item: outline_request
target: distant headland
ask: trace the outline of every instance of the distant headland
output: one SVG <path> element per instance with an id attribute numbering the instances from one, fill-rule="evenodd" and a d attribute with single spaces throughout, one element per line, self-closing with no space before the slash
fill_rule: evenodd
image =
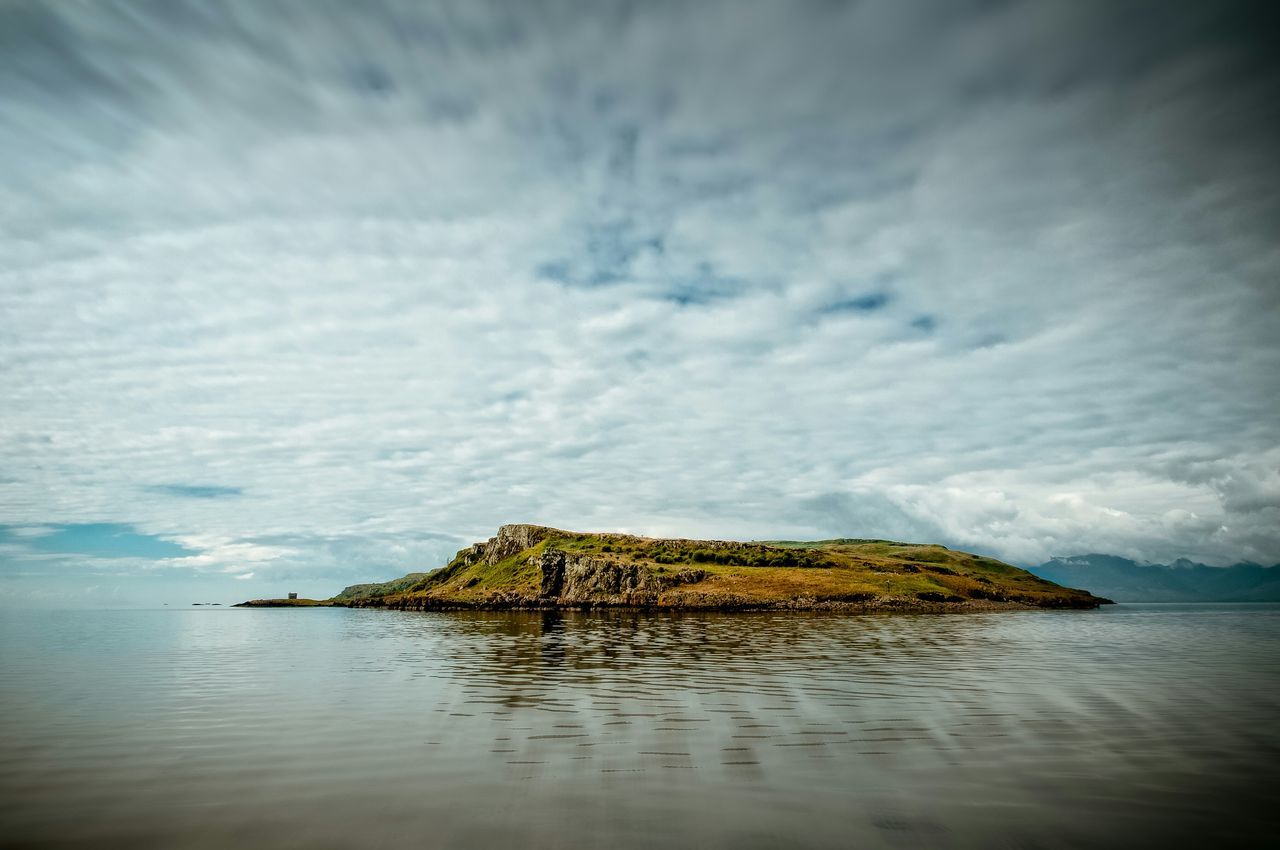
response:
<path id="1" fill-rule="evenodd" d="M 414 573 L 386 583 L 353 585 L 329 600 L 293 599 L 252 600 L 236 607 L 375 607 L 410 610 L 594 608 L 601 607 L 735 611 L 788 610 L 955 612 L 1050 608 L 1089 609 L 1110 602 L 1085 591 L 1067 588 L 1000 561 L 943 547 L 864 539 L 840 539 L 810 542 L 778 541 L 751 542 L 649 538 L 617 533 L 581 533 L 534 525 L 503 525 L 494 537 L 459 551 L 448 565 L 428 573 Z"/>

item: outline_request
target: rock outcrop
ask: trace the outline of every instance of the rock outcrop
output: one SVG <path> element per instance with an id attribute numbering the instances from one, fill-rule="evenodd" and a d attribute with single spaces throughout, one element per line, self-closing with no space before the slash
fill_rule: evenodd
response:
<path id="1" fill-rule="evenodd" d="M 572 604 L 592 603 L 623 604 L 654 604 L 665 583 L 651 571 L 638 564 L 617 562 L 603 557 L 568 553 L 557 549 L 548 548 L 530 561 L 539 571 L 541 578 L 539 597 Z"/>
<path id="2" fill-rule="evenodd" d="M 451 565 L 460 564 L 467 566 L 478 563 L 482 563 L 492 566 L 505 559 L 533 547 L 551 535 L 566 533 L 552 528 L 528 524 L 509 524 L 501 526 L 495 536 L 459 551 Z"/>

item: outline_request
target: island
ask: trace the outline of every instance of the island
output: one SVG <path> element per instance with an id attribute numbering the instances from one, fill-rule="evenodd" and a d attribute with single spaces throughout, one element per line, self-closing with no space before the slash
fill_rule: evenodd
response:
<path id="1" fill-rule="evenodd" d="M 1090 609 L 1110 602 L 1082 590 L 1067 588 L 997 560 L 933 545 L 866 539 L 840 539 L 817 541 L 736 541 L 649 538 L 619 533 L 582 533 L 529 524 L 503 525 L 494 537 L 461 550 L 448 565 L 427 573 L 413 573 L 386 583 L 352 585 L 330 599 L 275 599 L 247 601 L 236 607 L 344 607 L 413 610 L 593 608 L 603 607 L 731 611 L 781 610 L 955 612 L 1010 610 L 1037 608 Z"/>

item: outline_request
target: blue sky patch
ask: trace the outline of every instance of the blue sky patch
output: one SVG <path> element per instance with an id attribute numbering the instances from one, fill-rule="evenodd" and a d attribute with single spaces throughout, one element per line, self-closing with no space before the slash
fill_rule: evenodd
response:
<path id="1" fill-rule="evenodd" d="M 911 321 L 910 326 L 915 329 L 927 333 L 931 333 L 937 328 L 937 323 L 934 317 L 927 315 L 923 315 Z"/>
<path id="2" fill-rule="evenodd" d="M 847 312 L 862 312 L 867 313 L 877 311 L 887 306 L 890 300 L 889 296 L 884 293 L 870 293 L 863 295 L 837 301 L 824 306 L 821 311 L 825 314 Z"/>
<path id="3" fill-rule="evenodd" d="M 163 484 L 146 487 L 151 492 L 182 497 L 202 499 L 212 499 L 239 496 L 243 493 L 242 488 L 208 485 Z"/>
<path id="4" fill-rule="evenodd" d="M 193 555 L 198 553 L 161 537 L 137 532 L 132 525 L 117 523 L 53 524 L 51 533 L 33 536 L 12 533 L 13 526 L 0 527 L 0 539 L 11 543 L 20 542 L 35 553 L 79 555 L 102 557 L 161 559 Z"/>

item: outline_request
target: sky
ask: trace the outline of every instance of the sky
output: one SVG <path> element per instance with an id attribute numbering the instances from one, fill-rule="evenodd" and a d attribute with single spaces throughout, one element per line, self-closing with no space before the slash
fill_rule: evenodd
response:
<path id="1" fill-rule="evenodd" d="M 1268 4 L 1181 2 L 457 2 L 59 2 L 0 2 L 0 605 L 221 603 L 291 591 L 326 597 L 347 584 L 432 568 L 508 521 L 655 535 L 745 539 L 871 537 L 941 543 L 1023 564 L 1096 551 L 1149 561 L 1280 562 L 1280 74 Z"/>

